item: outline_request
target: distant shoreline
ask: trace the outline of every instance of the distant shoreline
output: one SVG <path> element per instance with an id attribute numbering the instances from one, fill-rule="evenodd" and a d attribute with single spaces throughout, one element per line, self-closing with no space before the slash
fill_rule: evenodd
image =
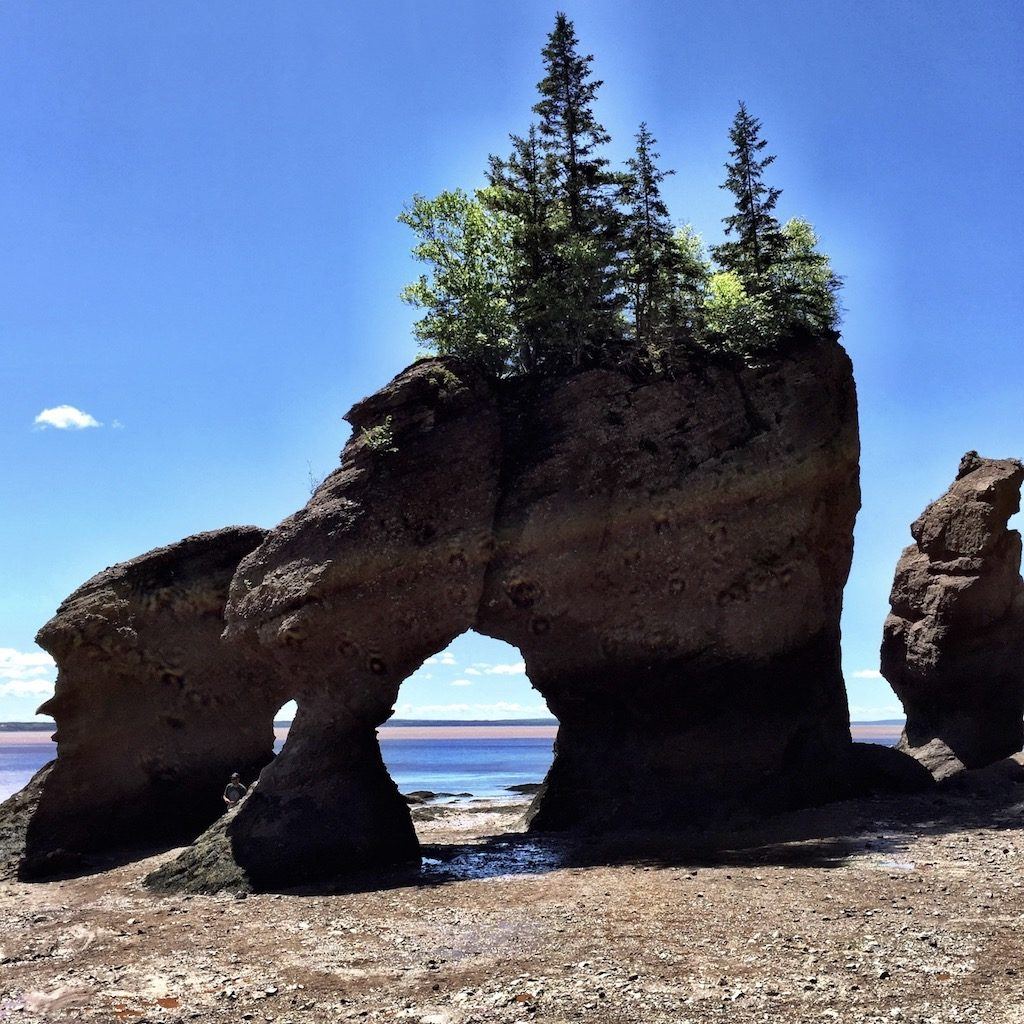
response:
<path id="1" fill-rule="evenodd" d="M 499 728 L 514 727 L 518 728 L 557 727 L 558 723 L 555 718 L 540 719 L 456 720 L 390 719 L 382 725 L 380 729 L 441 728 Z M 0 733 L 37 732 L 52 732 L 55 728 L 55 722 L 0 722 Z M 903 719 L 887 719 L 883 720 L 859 720 L 851 722 L 851 727 L 886 726 L 902 728 L 905 723 Z M 274 729 L 288 729 L 292 725 L 292 721 L 274 721 Z"/>
<path id="2" fill-rule="evenodd" d="M 409 741 L 555 740 L 559 723 L 554 719 L 496 720 L 459 721 L 455 720 L 398 720 L 391 720 L 379 727 L 378 734 L 382 743 Z M 0 744 L 5 747 L 35 745 L 48 742 L 55 728 L 52 723 L 0 723 Z M 905 723 L 901 720 L 878 720 L 850 723 L 853 741 L 896 741 L 902 732 Z M 282 743 L 287 736 L 292 722 L 278 721 L 273 724 L 277 743 Z"/>

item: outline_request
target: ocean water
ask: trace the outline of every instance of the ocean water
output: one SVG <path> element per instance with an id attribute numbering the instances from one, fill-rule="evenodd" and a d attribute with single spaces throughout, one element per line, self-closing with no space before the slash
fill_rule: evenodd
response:
<path id="1" fill-rule="evenodd" d="M 0 733 L 0 802 L 25 785 L 36 771 L 55 756 L 55 745 L 47 738 L 45 733 L 39 733 L 39 741 L 34 740 L 24 743 L 17 742 L 13 743 L 5 742 L 4 736 Z"/>
<path id="2" fill-rule="evenodd" d="M 435 739 L 391 739 L 384 735 L 381 742 L 384 759 L 401 792 L 428 790 L 436 792 L 467 793 L 481 797 L 508 795 L 507 786 L 542 781 L 552 759 L 552 740 L 548 738 L 523 737 L 488 739 L 479 738 Z M 0 733 L 0 801 L 24 786 L 38 769 L 55 755 L 55 746 L 48 739 L 41 742 L 8 742 Z"/>
<path id="3" fill-rule="evenodd" d="M 487 797 L 508 795 L 508 786 L 541 782 L 552 760 L 552 740 L 548 737 L 451 737 L 450 732 L 442 738 L 391 738 L 384 729 L 380 740 L 383 757 L 393 778 L 403 793 L 422 790 Z M 0 735 L 0 801 L 23 787 L 38 769 L 55 755 L 55 747 L 41 732 L 38 738 L 21 734 L 17 737 Z M 854 729 L 858 741 L 894 745 L 898 736 L 898 729 L 874 729 L 869 726 Z"/>

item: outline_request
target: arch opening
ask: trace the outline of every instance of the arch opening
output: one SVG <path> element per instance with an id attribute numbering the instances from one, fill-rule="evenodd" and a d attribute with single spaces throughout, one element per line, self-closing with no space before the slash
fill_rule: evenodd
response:
<path id="1" fill-rule="evenodd" d="M 521 652 L 511 644 L 469 630 L 456 638 L 442 651 L 430 657 L 401 685 L 392 716 L 377 732 L 386 769 L 409 805 L 419 841 L 434 844 L 463 840 L 469 834 L 505 832 L 519 821 L 550 769 L 558 723 L 541 694 L 531 684 Z"/>

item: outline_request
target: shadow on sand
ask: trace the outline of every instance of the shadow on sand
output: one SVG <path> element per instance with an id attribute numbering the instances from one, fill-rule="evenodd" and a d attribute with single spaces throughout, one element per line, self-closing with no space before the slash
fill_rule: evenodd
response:
<path id="1" fill-rule="evenodd" d="M 916 839 L 983 830 L 1019 829 L 1024 826 L 1024 766 L 1011 759 L 951 780 L 927 792 L 850 800 L 792 812 L 714 832 L 686 832 L 671 834 L 624 833 L 613 836 L 569 837 L 555 833 L 500 834 L 476 842 L 422 845 L 422 863 L 402 868 L 356 874 L 333 886 L 282 888 L 280 892 L 295 895 L 359 892 L 415 886 L 440 886 L 460 881 L 543 874 L 554 870 L 625 865 L 656 868 L 675 868 L 783 866 L 793 868 L 834 869 L 865 855 L 876 857 L 880 868 L 911 870 L 906 851 Z"/>

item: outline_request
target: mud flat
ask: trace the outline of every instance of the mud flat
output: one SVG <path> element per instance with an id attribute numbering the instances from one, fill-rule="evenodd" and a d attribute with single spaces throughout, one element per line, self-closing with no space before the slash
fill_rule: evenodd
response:
<path id="1" fill-rule="evenodd" d="M 346 893 L 199 897 L 154 895 L 140 880 L 172 852 L 82 878 L 42 884 L 3 883 L 0 892 L 0 1018 L 24 1021 L 264 1021 L 269 1022 L 384 1021 L 459 1024 L 529 1020 L 618 1022 L 815 1021 L 1018 1022 L 1024 998 L 1024 834 L 1024 788 L 1019 759 L 925 796 L 863 800 L 780 816 L 761 826 L 692 843 L 651 844 L 641 857 L 606 843 L 542 841 L 517 832 L 524 801 L 441 803 L 441 814 L 413 808 L 425 855 L 423 869 L 357 879 Z"/>

